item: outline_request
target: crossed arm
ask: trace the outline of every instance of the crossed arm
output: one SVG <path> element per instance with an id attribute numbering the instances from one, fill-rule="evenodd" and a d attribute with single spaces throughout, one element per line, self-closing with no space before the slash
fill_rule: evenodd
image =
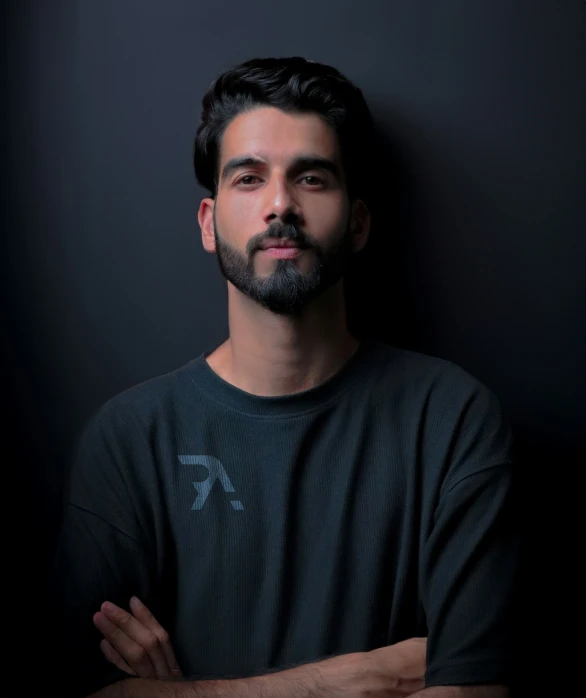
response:
<path id="1" fill-rule="evenodd" d="M 291 675 L 279 674 L 248 679 L 178 683 L 139 679 L 127 680 L 114 684 L 94 694 L 88 698 L 336 698 L 357 698 L 368 695 L 374 698 L 374 693 L 359 690 L 350 692 L 336 681 L 326 682 L 317 678 L 313 671 L 303 667 L 291 671 Z M 412 698 L 510 698 L 509 690 L 503 686 L 442 686 L 425 688 L 415 693 L 408 693 L 384 689 L 379 694 L 380 698 L 397 698 L 401 696 L 412 696 Z"/>
<path id="2" fill-rule="evenodd" d="M 338 698 L 368 696 L 384 698 L 402 698 L 409 695 L 417 698 L 509 698 L 507 688 L 495 686 L 453 686 L 431 687 L 419 690 L 423 683 L 427 642 L 425 638 L 417 638 L 369 652 L 343 655 L 272 674 L 248 679 L 188 682 L 180 683 L 182 675 L 167 633 L 142 602 L 133 596 L 130 603 L 130 612 L 111 604 L 103 604 L 101 611 L 95 614 L 94 623 L 104 636 L 100 646 L 107 659 L 127 674 L 143 677 L 118 682 L 94 694 L 89 698 L 143 698 L 245 698 L 249 696 L 259 698 Z"/>
<path id="3" fill-rule="evenodd" d="M 327 698 L 359 698 L 367 695 L 374 698 L 375 694 L 354 689 L 350 693 L 344 686 L 328 685 L 315 677 L 312 672 L 303 667 L 290 671 L 295 673 L 288 676 L 277 674 L 271 676 L 232 680 L 177 683 L 152 680 L 134 679 L 126 680 L 110 686 L 94 694 L 88 698 Z M 507 688 L 500 686 L 443 686 L 426 688 L 413 694 L 397 691 L 383 689 L 379 694 L 379 698 L 397 698 L 410 695 L 414 698 L 509 698 L 510 694 Z"/>

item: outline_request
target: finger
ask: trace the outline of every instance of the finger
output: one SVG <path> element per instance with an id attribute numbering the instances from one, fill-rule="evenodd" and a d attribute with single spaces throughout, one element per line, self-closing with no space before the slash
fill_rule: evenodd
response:
<path id="1" fill-rule="evenodd" d="M 109 602 L 104 602 L 101 609 L 114 624 L 125 634 L 146 651 L 157 676 L 160 680 L 170 676 L 170 670 L 168 666 L 157 635 L 132 615 L 125 610 Z M 121 653 L 125 660 L 132 666 L 135 666 L 129 661 L 129 657 L 122 652 L 120 648 L 116 647 Z"/>
<path id="2" fill-rule="evenodd" d="M 123 671 L 131 675 L 136 676 L 136 672 L 126 663 L 122 657 L 106 639 L 103 639 L 100 643 L 100 647 L 106 659 Z"/>
<path id="3" fill-rule="evenodd" d="M 146 650 L 127 635 L 102 612 L 97 612 L 93 617 L 94 624 L 104 637 L 119 652 L 122 657 L 136 673 L 140 678 L 156 678 L 155 670 L 152 664 L 149 656 Z"/>
<path id="4" fill-rule="evenodd" d="M 178 677 L 183 676 L 177 660 L 168 634 L 147 607 L 138 597 L 134 596 L 130 600 L 130 607 L 134 616 L 149 629 L 156 634 L 159 639 L 160 645 L 166 659 L 167 665 L 172 675 Z"/>

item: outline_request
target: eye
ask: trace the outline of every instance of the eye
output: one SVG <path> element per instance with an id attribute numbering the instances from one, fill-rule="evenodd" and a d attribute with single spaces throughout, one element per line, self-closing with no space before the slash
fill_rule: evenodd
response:
<path id="1" fill-rule="evenodd" d="M 250 180 L 256 180 L 260 179 L 257 176 L 253 175 L 245 175 L 236 181 L 235 184 L 238 185 L 243 184 L 241 185 L 248 186 L 254 184 L 255 183 Z"/>
<path id="2" fill-rule="evenodd" d="M 306 184 L 312 187 L 321 185 L 324 183 L 322 179 L 314 175 L 307 175 L 301 178 L 301 180 Z"/>

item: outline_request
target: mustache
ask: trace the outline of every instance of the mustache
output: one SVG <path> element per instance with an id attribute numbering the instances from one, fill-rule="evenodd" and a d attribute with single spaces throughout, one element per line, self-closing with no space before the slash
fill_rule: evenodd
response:
<path id="1" fill-rule="evenodd" d="M 310 248 L 315 246 L 309 236 L 294 224 L 287 223 L 275 222 L 269 226 L 267 230 L 252 237 L 248 242 L 246 247 L 249 255 L 260 249 L 262 244 L 268 240 L 287 240 L 295 243 L 302 248 Z"/>

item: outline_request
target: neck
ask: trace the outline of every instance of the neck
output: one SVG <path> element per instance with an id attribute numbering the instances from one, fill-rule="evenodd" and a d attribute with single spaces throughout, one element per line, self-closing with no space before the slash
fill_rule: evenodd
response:
<path id="1" fill-rule="evenodd" d="M 247 392 L 263 396 L 281 396 L 307 390 L 322 383 L 339 371 L 358 348 L 359 340 L 352 336 L 347 327 L 343 288 L 343 282 L 340 282 L 309 304 L 300 316 L 292 317 L 273 314 L 245 296 L 232 285 L 228 283 L 229 323 L 230 338 L 206 358 L 211 368 L 226 381 Z"/>

